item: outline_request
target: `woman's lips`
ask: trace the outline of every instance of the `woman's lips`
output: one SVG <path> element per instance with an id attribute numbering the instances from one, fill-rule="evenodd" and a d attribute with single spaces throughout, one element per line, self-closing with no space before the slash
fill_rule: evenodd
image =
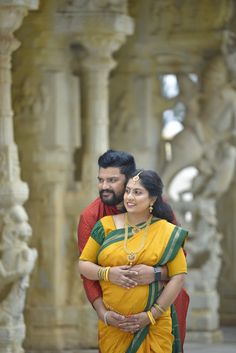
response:
<path id="1" fill-rule="evenodd" d="M 134 207 L 136 205 L 134 204 L 129 202 L 125 203 L 127 204 L 127 207 Z"/>

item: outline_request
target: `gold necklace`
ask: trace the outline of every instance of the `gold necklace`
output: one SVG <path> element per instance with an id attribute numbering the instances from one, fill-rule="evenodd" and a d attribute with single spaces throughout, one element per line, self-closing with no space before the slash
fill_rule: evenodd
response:
<path id="1" fill-rule="evenodd" d="M 128 217 L 126 217 L 126 221 L 128 226 L 132 228 L 132 234 L 135 234 L 142 230 L 143 228 L 147 226 L 149 219 L 144 223 L 140 226 L 136 225 L 132 225 L 132 224 L 128 222 Z"/>
<path id="2" fill-rule="evenodd" d="M 126 212 L 125 217 L 125 228 L 124 247 L 124 251 L 128 254 L 127 258 L 128 260 L 128 264 L 132 266 L 132 265 L 135 261 L 137 257 L 137 255 L 143 248 L 144 247 L 146 238 L 148 233 L 148 229 L 152 219 L 152 216 L 148 217 L 150 218 L 145 223 L 144 233 L 141 244 L 140 245 L 137 249 L 132 251 L 128 249 L 127 245 L 128 235 L 128 227 L 129 223 L 128 222 L 128 217 Z M 135 226 L 136 227 L 140 230 L 142 230 L 142 228 Z"/>

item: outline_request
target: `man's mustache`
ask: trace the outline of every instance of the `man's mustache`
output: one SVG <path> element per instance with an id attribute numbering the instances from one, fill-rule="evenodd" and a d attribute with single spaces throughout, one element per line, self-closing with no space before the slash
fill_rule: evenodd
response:
<path id="1" fill-rule="evenodd" d="M 109 193 L 114 194 L 114 191 L 107 189 L 100 191 L 101 196 L 103 193 Z"/>

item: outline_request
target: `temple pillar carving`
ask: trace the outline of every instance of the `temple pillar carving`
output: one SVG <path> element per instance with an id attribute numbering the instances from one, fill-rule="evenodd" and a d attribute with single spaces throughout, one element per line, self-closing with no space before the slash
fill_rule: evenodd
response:
<path id="1" fill-rule="evenodd" d="M 28 327 L 25 348 L 31 351 L 74 349 L 78 348 L 80 339 L 79 330 L 81 296 L 78 288 L 75 261 L 77 257 L 75 236 L 76 220 L 67 208 L 65 200 L 68 190 L 76 192 L 76 185 L 74 181 L 74 151 L 81 145 L 80 116 L 80 105 L 79 79 L 71 73 L 71 53 L 67 39 L 55 32 L 54 22 L 58 1 L 41 0 L 39 12 L 28 16 L 18 35 L 22 42 L 22 46 L 15 56 L 13 61 L 22 63 L 14 67 L 14 83 L 13 92 L 15 111 L 16 138 L 19 146 L 24 178 L 28 182 L 31 191 L 27 206 L 34 234 L 33 244 L 38 250 L 39 256 L 27 299 L 26 320 Z"/>
<path id="2" fill-rule="evenodd" d="M 110 102 L 111 120 L 110 126 L 111 146 L 115 149 L 119 149 L 122 144 L 124 150 L 127 150 L 134 154 L 138 165 L 144 168 L 157 168 L 157 162 L 156 153 L 160 139 L 160 121 L 156 118 L 155 105 L 155 93 L 158 89 L 158 81 L 156 77 L 156 67 L 147 44 L 141 47 L 135 46 L 130 39 L 127 44 L 119 54 L 119 65 L 112 76 L 111 83 L 111 98 Z"/>
<path id="3" fill-rule="evenodd" d="M 99 155 L 109 148 L 109 113 L 108 109 L 109 103 L 109 76 L 112 69 L 116 66 L 116 62 L 112 56 L 121 46 L 125 42 L 126 36 L 132 34 L 133 30 L 133 23 L 131 18 L 126 15 L 127 11 L 127 1 L 121 1 L 115 2 L 109 1 L 91 1 L 85 2 L 78 0 L 74 0 L 68 4 L 64 4 L 58 13 L 58 23 L 60 23 L 58 30 L 70 35 L 74 48 L 78 45 L 83 48 L 84 52 L 83 58 L 77 62 L 77 68 L 82 81 L 81 86 L 83 99 L 82 114 L 83 129 L 84 133 L 83 138 L 82 163 L 81 165 L 82 171 L 81 181 L 82 185 L 81 189 L 82 194 L 86 195 L 86 200 L 91 199 L 97 195 L 96 176 L 97 178 L 97 160 Z"/>
<path id="4" fill-rule="evenodd" d="M 121 46 L 125 39 L 124 34 L 114 34 L 106 38 L 106 36 L 97 34 L 98 35 L 81 35 L 80 42 L 86 49 L 87 54 L 81 64 L 82 78 L 84 97 L 83 116 L 85 123 L 84 129 L 85 133 L 82 167 L 82 185 L 84 192 L 94 198 L 97 194 L 97 186 L 96 182 L 97 174 L 97 163 L 98 157 L 108 149 L 110 145 L 109 138 L 109 113 L 108 109 L 109 103 L 109 76 L 112 69 L 117 65 L 111 54 Z"/>
<path id="5" fill-rule="evenodd" d="M 210 342 L 222 340 L 222 333 L 220 329 L 219 314 L 219 297 L 218 282 L 221 278 L 222 250 L 221 244 L 223 240 L 225 230 L 219 226 L 219 209 L 217 205 L 232 184 L 235 172 L 236 150 L 233 142 L 234 134 L 232 128 L 235 117 L 235 92 L 234 85 L 229 83 L 230 75 L 223 56 L 219 53 L 205 63 L 201 79 L 201 101 L 196 94 L 191 101 L 196 103 L 191 105 L 194 110 L 191 115 L 193 119 L 172 141 L 174 167 L 170 165 L 172 161 L 166 163 L 163 173 L 166 184 L 169 186 L 179 171 L 189 166 L 196 168 L 197 173 L 190 181 L 189 187 L 179 193 L 177 201 L 173 203 L 181 223 L 190 230 L 190 237 L 186 245 L 189 269 L 186 284 L 191 299 L 187 322 L 188 334 L 187 338 L 193 341 L 203 341 Z M 187 150 L 188 145 L 194 146 L 194 153 Z"/>
<path id="6" fill-rule="evenodd" d="M 28 17 L 27 22 L 18 33 L 23 45 L 15 57 L 16 62 L 22 62 L 20 71 L 16 67 L 14 73 L 15 83 L 13 93 L 16 112 L 16 134 L 21 153 L 24 177 L 30 185 L 31 194 L 27 204 L 35 236 L 33 242 L 39 251 L 39 258 L 30 289 L 27 305 L 26 320 L 29 324 L 25 347 L 32 352 L 47 350 L 77 349 L 81 346 L 96 346 L 97 337 L 96 326 L 96 316 L 87 303 L 75 267 L 77 256 L 75 230 L 79 212 L 84 205 L 83 200 L 89 201 L 82 185 L 96 186 L 97 166 L 97 158 L 108 146 L 108 137 L 105 132 L 108 127 L 108 76 L 114 64 L 111 55 L 122 43 L 125 38 L 124 33 L 108 33 L 102 38 L 84 29 L 81 35 L 88 59 L 80 63 L 82 71 L 81 78 L 72 74 L 72 52 L 69 44 L 80 43 L 80 31 L 73 37 L 63 28 L 64 22 L 59 23 L 59 28 L 55 28 L 55 17 L 64 15 L 71 26 L 74 18 L 69 18 L 60 12 L 62 2 L 41 0 L 40 13 Z M 87 165 L 84 182 L 76 183 L 74 179 L 74 151 L 82 146 L 81 126 L 80 115 L 80 88 L 83 92 L 85 117 L 89 121 L 86 136 L 85 160 L 83 168 Z M 87 18 L 82 16 L 76 20 L 76 25 L 87 24 Z M 99 128 L 100 144 L 98 135 L 93 136 L 94 125 Z M 128 29 L 133 28 L 128 18 Z M 89 324 L 90 332 L 84 331 Z M 112 28 L 112 20 L 108 20 Z M 93 63 L 93 55 L 97 56 Z"/>
<path id="7" fill-rule="evenodd" d="M 20 43 L 12 34 L 21 26 L 23 19 L 27 14 L 29 10 L 35 10 L 38 6 L 37 1 L 11 1 L 10 5 L 7 1 L 1 1 L 0 2 L 0 255 L 0 353 L 20 353 L 24 352 L 22 345 L 25 338 L 26 330 L 24 315 L 26 292 L 29 285 L 29 279 L 30 275 L 33 270 L 37 256 L 37 250 L 29 248 L 28 242 L 32 232 L 31 227 L 28 222 L 28 216 L 23 206 L 28 197 L 28 185 L 20 179 L 20 167 L 18 157 L 18 150 L 14 140 L 13 117 L 11 89 L 12 79 L 11 67 L 12 53 L 19 47 Z"/>

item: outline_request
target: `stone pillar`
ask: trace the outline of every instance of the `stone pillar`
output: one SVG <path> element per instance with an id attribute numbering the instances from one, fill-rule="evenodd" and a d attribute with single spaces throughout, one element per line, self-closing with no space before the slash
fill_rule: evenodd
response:
<path id="1" fill-rule="evenodd" d="M 223 252 L 222 257 L 222 269 L 221 274 L 219 277 L 219 285 L 218 285 L 220 296 L 220 320 L 222 325 L 236 325 L 236 253 L 236 240 L 235 236 L 236 232 L 236 220 L 234 216 L 236 212 L 236 178 L 234 177 L 232 180 L 226 193 L 218 200 L 217 205 L 219 228 L 223 236 L 221 244 Z M 222 120 L 222 124 L 230 124 L 231 128 L 230 127 L 229 141 L 235 149 L 236 133 L 235 127 L 236 115 L 236 104 L 235 97 L 236 91 L 235 87 L 236 79 L 236 35 L 234 30 L 235 26 L 235 18 L 231 25 L 232 31 L 228 30 L 224 32 L 224 38 L 222 46 L 222 50 L 224 58 L 229 74 L 229 84 L 227 92 L 229 97 L 232 97 L 228 105 L 230 109 L 230 114 L 226 114 Z M 236 163 L 236 157 L 232 163 L 233 165 L 234 163 L 233 172 L 235 176 Z M 229 210 L 229 212 L 225 212 L 225 210 Z"/>
<path id="2" fill-rule="evenodd" d="M 110 71 L 114 68 L 116 64 L 112 57 L 112 52 L 119 48 L 125 39 L 123 35 L 115 34 L 109 38 L 102 35 L 90 36 L 81 36 L 81 42 L 87 50 L 87 55 L 82 62 L 82 70 L 84 98 L 84 105 L 83 109 L 85 125 L 85 139 L 83 160 L 82 179 L 83 190 L 93 197 L 97 195 L 97 188 L 96 179 L 98 170 L 97 163 L 98 157 L 109 148 L 109 111 L 108 113 L 109 97 L 108 88 Z"/>
<path id="3" fill-rule="evenodd" d="M 32 10 L 37 8 L 37 1 L 20 1 L 14 0 L 10 2 L 2 0 L 0 2 L 0 249 L 1 253 L 0 264 L 0 353 L 19 353 L 23 352 L 22 344 L 25 337 L 25 327 L 23 313 L 25 303 L 26 291 L 29 281 L 29 277 L 33 269 L 36 260 L 37 254 L 36 250 L 28 248 L 27 243 L 31 234 L 31 228 L 28 223 L 28 217 L 22 205 L 28 199 L 28 188 L 27 184 L 21 181 L 17 147 L 14 141 L 11 87 L 12 80 L 11 73 L 11 58 L 13 51 L 17 49 L 20 43 L 14 38 L 13 34 L 21 25 L 22 21 L 28 10 Z"/>
<path id="4" fill-rule="evenodd" d="M 156 97 L 154 92 L 156 92 L 158 82 L 155 63 L 150 53 L 147 42 L 141 46 L 134 43 L 134 39 L 130 38 L 129 42 L 122 49 L 118 56 L 119 65 L 111 80 L 111 98 L 110 102 L 111 120 L 110 128 L 111 144 L 112 148 L 119 149 L 121 148 L 134 154 L 138 166 L 142 168 L 153 169 L 157 169 L 157 152 L 161 129 L 158 119 L 156 119 L 154 110 Z"/>
<path id="5" fill-rule="evenodd" d="M 58 4 L 58 0 L 41 0 L 39 12 L 28 16 L 18 35 L 22 42 L 22 46 L 14 57 L 14 85 L 13 90 L 14 104 L 16 113 L 15 118 L 16 136 L 21 154 L 24 177 L 29 184 L 31 192 L 27 205 L 27 209 L 30 215 L 34 234 L 33 243 L 38 250 L 39 256 L 29 292 L 25 314 L 26 322 L 28 329 L 25 344 L 26 350 L 31 352 L 45 350 L 60 351 L 68 349 L 78 349 L 79 343 L 79 325 L 81 296 L 76 285 L 78 281 L 75 266 L 77 256 L 75 235 L 76 221 L 68 212 L 65 202 L 67 191 L 75 192 L 73 152 L 80 146 L 80 105 L 79 80 L 71 72 L 71 54 L 68 42 L 61 34 L 55 33 L 54 18 Z M 75 207 L 74 213 L 78 212 Z"/>
<path id="6" fill-rule="evenodd" d="M 112 56 L 115 51 L 119 49 L 128 34 L 131 34 L 133 30 L 133 23 L 130 17 L 126 15 L 127 10 L 126 1 L 115 2 L 107 1 L 81 1 L 75 0 L 60 7 L 57 14 L 56 24 L 59 35 L 63 34 L 70 40 L 72 48 L 76 53 L 83 54 L 77 59 L 75 54 L 76 66 L 76 72 L 78 72 L 81 82 L 82 142 L 81 148 L 82 156 L 81 170 L 82 172 L 78 193 L 67 193 L 66 204 L 70 213 L 75 216 L 78 223 L 78 217 L 80 212 L 97 194 L 97 189 L 96 182 L 98 169 L 97 164 L 98 156 L 106 151 L 109 147 L 109 114 L 108 110 L 109 102 L 109 77 L 111 70 L 115 67 L 116 63 Z M 74 283 L 70 285 L 73 296 L 78 304 L 79 316 L 75 315 L 74 309 L 74 318 L 77 319 L 78 329 L 77 338 L 81 347 L 97 347 L 97 318 L 95 313 L 85 296 L 81 281 L 79 289 L 76 284 L 76 277 L 74 277 Z M 77 204 L 77 207 L 71 206 Z"/>
<path id="7" fill-rule="evenodd" d="M 82 193 L 86 195 L 87 199 L 91 199 L 97 195 L 96 179 L 97 175 L 97 162 L 98 156 L 106 151 L 109 147 L 109 114 L 108 110 L 109 100 L 108 88 L 110 71 L 115 67 L 116 63 L 112 56 L 115 51 L 118 50 L 125 40 L 126 35 L 133 33 L 133 23 L 130 17 L 126 15 L 127 9 L 126 2 L 122 1 L 114 3 L 107 1 L 96 1 L 82 2 L 78 0 L 71 5 L 64 6 L 61 10 L 63 10 L 63 14 L 58 13 L 58 30 L 71 35 L 73 44 L 82 46 L 85 50 L 83 58 L 79 64 L 82 81 L 82 92 L 84 105 L 82 105 L 82 121 L 84 121 L 83 132 L 82 181 Z"/>

